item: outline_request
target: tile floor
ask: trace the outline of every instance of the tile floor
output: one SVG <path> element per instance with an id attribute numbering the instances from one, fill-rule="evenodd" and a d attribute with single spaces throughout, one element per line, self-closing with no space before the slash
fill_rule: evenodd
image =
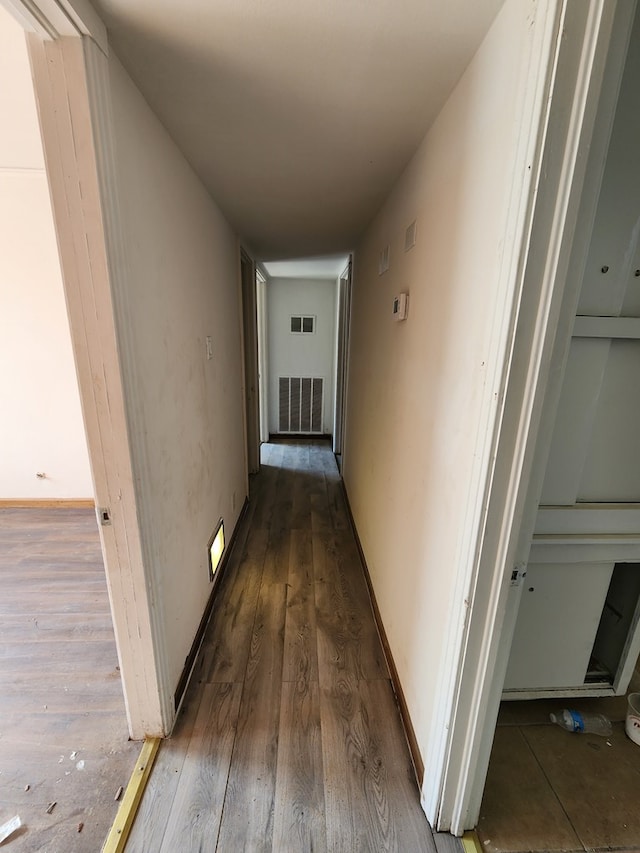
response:
<path id="1" fill-rule="evenodd" d="M 478 828 L 478 834 L 486 853 L 522 853 L 526 851 L 552 851 L 615 850 L 619 853 L 640 849 L 640 748 L 626 737 L 624 730 L 627 703 L 625 696 L 604 699 L 570 700 L 542 700 L 523 702 L 505 702 L 501 706 Z M 607 739 L 593 735 L 574 735 L 549 722 L 549 713 L 568 704 L 585 712 L 594 711 L 606 714 L 613 721 L 614 733 Z M 630 690 L 640 691 L 640 677 L 636 672 Z"/>

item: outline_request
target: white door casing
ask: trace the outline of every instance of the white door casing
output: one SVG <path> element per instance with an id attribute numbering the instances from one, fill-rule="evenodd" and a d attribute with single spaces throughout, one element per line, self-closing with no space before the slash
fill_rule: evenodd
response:
<path id="1" fill-rule="evenodd" d="M 52 2 L 35 3 L 6 0 L 26 29 L 57 235 L 74 352 L 92 470 L 105 565 L 130 734 L 135 739 L 169 734 L 175 717 L 153 565 L 140 511 L 145 499 L 145 471 L 132 472 L 132 448 L 143 439 L 130 430 L 128 420 L 136 415 L 124 406 L 123 375 L 127 362 L 127 333 L 126 288 L 122 280 L 126 262 L 115 191 L 113 145 L 111 133 L 106 31 L 89 5 L 84 3 Z M 116 329 L 126 330 L 118 340 Z"/>
<path id="2" fill-rule="evenodd" d="M 448 652 L 441 664 L 439 703 L 432 730 L 433 747 L 425 762 L 430 771 L 425 778 L 422 799 L 427 816 L 438 828 L 460 834 L 477 823 L 501 692 L 521 591 L 518 571 L 526 561 L 542 484 L 530 479 L 536 453 L 545 458 L 550 397 L 555 393 L 571 329 L 584 260 L 584 246 L 591 230 L 635 1 L 581 3 L 579 0 L 539 4 L 534 26 L 540 30 L 528 60 L 530 87 L 524 116 L 531 126 L 529 162 L 535 180 L 522 190 L 523 226 L 514 252 L 517 257 L 516 300 L 505 311 L 514 311 L 503 362 L 496 358 L 496 396 L 502 403 L 494 421 L 481 424 L 480 442 L 489 442 L 489 455 L 480 454 L 479 465 L 486 463 L 486 479 L 469 498 L 481 511 L 471 528 L 469 550 L 461 554 L 459 611 L 451 614 Z M 520 531 L 529 532 L 524 555 Z"/>
<path id="3" fill-rule="evenodd" d="M 249 474 L 258 473 L 260 466 L 260 410 L 259 397 L 260 391 L 259 368 L 257 300 L 257 281 L 254 260 L 241 248 L 240 255 L 240 275 L 243 359 L 243 393 L 245 401 L 244 408 L 247 470 Z"/>
<path id="4" fill-rule="evenodd" d="M 640 318 L 640 228 L 638 224 L 638 199 L 640 195 L 640 165 L 637 154 L 640 131 L 640 117 L 637 110 L 637 81 L 640 70 L 640 17 L 636 15 L 617 101 L 593 226 L 585 246 L 586 260 L 570 339 L 566 345 L 559 399 L 554 401 L 554 422 L 544 472 L 525 583 L 504 688 L 504 698 L 532 698 L 550 695 L 601 695 L 603 691 L 625 693 L 640 650 L 640 637 L 633 636 L 637 619 L 631 619 L 622 657 L 617 662 L 620 626 L 627 624 L 616 604 L 617 621 L 609 622 L 612 613 L 608 582 L 615 564 L 612 592 L 629 614 L 634 610 L 637 566 L 640 561 L 640 457 L 637 452 L 637 437 L 640 430 Z M 580 652 L 571 660 L 570 647 L 577 636 L 582 636 Z M 565 583 L 569 574 L 574 575 L 573 590 Z M 551 638 L 555 637 L 556 653 L 549 654 Z M 602 566 L 599 583 L 594 576 L 598 563 Z"/>
<path id="5" fill-rule="evenodd" d="M 347 389 L 351 304 L 352 266 L 352 260 L 350 259 L 338 282 L 337 297 L 336 352 L 335 408 L 334 415 L 333 446 L 334 453 L 343 454 L 343 437 L 345 433 Z"/>
<path id="6" fill-rule="evenodd" d="M 256 270 L 256 277 L 257 327 L 258 365 L 260 437 L 260 443 L 268 442 L 269 436 L 268 411 L 268 353 L 267 330 L 267 298 L 266 293 L 267 283 L 266 279 L 259 270 Z"/>

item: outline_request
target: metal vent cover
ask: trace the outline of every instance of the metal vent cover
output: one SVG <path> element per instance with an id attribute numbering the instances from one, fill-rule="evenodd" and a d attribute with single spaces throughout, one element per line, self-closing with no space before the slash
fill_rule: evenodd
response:
<path id="1" fill-rule="evenodd" d="M 322 433 L 323 393 L 324 384 L 323 378 L 315 377 L 279 377 L 279 433 Z"/>

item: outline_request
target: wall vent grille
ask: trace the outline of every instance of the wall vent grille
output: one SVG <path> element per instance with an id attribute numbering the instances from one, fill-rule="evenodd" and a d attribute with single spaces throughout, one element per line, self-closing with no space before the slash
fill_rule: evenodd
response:
<path id="1" fill-rule="evenodd" d="M 417 223 L 415 219 L 406 229 L 405 234 L 404 251 L 406 252 L 410 250 L 415 245 L 416 241 L 416 233 Z"/>
<path id="2" fill-rule="evenodd" d="M 323 379 L 315 377 L 279 377 L 279 433 L 322 433 L 323 391 Z"/>

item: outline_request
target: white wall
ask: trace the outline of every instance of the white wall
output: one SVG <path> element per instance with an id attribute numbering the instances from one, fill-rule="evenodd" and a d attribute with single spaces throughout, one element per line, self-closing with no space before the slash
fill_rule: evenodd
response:
<path id="1" fill-rule="evenodd" d="M 336 286 L 334 279 L 269 278 L 267 285 L 268 350 L 269 376 L 269 428 L 271 433 L 279 432 L 278 413 L 278 377 L 322 377 L 324 381 L 323 431 L 328 434 L 333 432 L 335 369 Z M 293 334 L 290 330 L 290 319 L 292 315 L 316 316 L 316 331 L 311 334 Z"/>
<path id="2" fill-rule="evenodd" d="M 0 420 L 0 499 L 92 498 L 93 491 L 51 208 L 32 83 L 23 29 L 0 7 L 0 267 L 0 397 L 2 413 Z M 36 472 L 46 473 L 46 479 L 37 479 Z"/>
<path id="3" fill-rule="evenodd" d="M 485 388 L 484 375 L 506 226 L 506 211 L 519 122 L 518 64 L 528 36 L 529 3 L 507 0 L 481 47 L 363 239 L 355 255 L 347 430 L 344 457 L 345 483 L 385 627 L 423 757 L 427 751 L 447 614 L 452 600 L 454 575 L 477 433 L 477 422 Z M 404 289 L 410 291 L 408 320 L 401 323 L 392 322 L 392 297 Z M 411 251 L 403 253 L 405 228 L 417 218 L 417 243 Z M 387 244 L 391 246 L 389 271 L 378 277 L 378 255 Z"/>
<path id="4" fill-rule="evenodd" d="M 112 52 L 109 60 L 120 212 L 126 243 L 126 288 L 115 297 L 119 338 L 130 355 L 122 369 L 130 429 L 135 433 L 132 462 L 138 483 L 140 526 L 145 550 L 153 563 L 148 572 L 155 577 L 169 658 L 169 678 L 175 687 L 182 671 L 210 593 L 206 544 L 221 515 L 229 539 L 246 495 L 239 298 L 239 249 L 233 231 Z M 207 361 L 206 336 L 212 337 L 213 358 Z"/>

